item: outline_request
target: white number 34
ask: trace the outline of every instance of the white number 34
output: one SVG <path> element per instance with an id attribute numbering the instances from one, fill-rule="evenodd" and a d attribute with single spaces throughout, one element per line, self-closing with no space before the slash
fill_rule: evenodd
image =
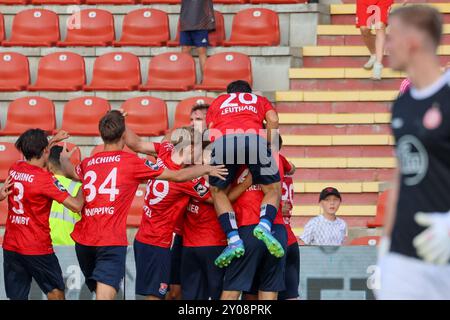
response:
<path id="1" fill-rule="evenodd" d="M 110 202 L 115 201 L 116 197 L 119 193 L 119 189 L 116 188 L 117 182 L 117 168 L 113 168 L 103 182 L 99 187 L 97 192 L 96 186 L 94 184 L 97 179 L 97 174 L 93 171 L 89 171 L 85 174 L 84 179 L 86 182 L 89 178 L 89 182 L 84 185 L 83 190 L 89 190 L 89 195 L 85 197 L 87 202 L 90 202 L 94 200 L 97 194 L 109 194 L 109 198 Z"/>

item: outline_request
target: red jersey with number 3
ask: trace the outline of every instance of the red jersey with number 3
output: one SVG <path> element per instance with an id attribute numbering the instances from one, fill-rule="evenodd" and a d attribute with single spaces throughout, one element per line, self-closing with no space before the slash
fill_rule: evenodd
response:
<path id="1" fill-rule="evenodd" d="M 122 151 L 104 151 L 85 159 L 76 167 L 76 171 L 82 183 L 82 188 L 85 199 L 85 204 L 80 221 L 76 223 L 74 230 L 71 235 L 75 242 L 88 246 L 124 246 L 128 245 L 126 230 L 126 219 L 139 184 L 149 179 L 156 178 L 165 170 L 148 160 L 142 159 L 134 154 Z"/>
<path id="2" fill-rule="evenodd" d="M 185 213 L 185 211 L 191 197 L 206 200 L 211 196 L 208 188 L 204 179 L 200 178 L 185 182 L 171 182 L 160 180 L 149 180 L 147 184 L 147 189 L 144 204 L 142 221 L 136 236 L 136 240 L 145 244 L 168 248 L 171 246 L 174 231 L 177 223 Z M 173 170 L 179 170 L 180 166 L 174 163 L 171 158 L 172 153 L 174 146 L 166 141 L 155 147 L 158 154 L 157 165 Z"/>
<path id="3" fill-rule="evenodd" d="M 227 240 L 219 222 L 216 212 L 213 205 L 195 199 L 191 199 L 188 205 L 186 218 L 184 219 L 183 246 L 190 247 L 221 246 L 227 246 Z"/>
<path id="4" fill-rule="evenodd" d="M 56 201 L 60 203 L 64 202 L 69 195 L 64 188 L 53 175 L 44 169 L 30 164 L 24 161 L 18 161 L 10 168 L 9 174 L 12 178 L 13 185 L 12 189 L 13 191 L 8 197 L 8 214 L 3 245 L 3 249 L 26 255 L 44 255 L 53 253 L 53 249 L 50 234 L 49 218 L 52 202 Z"/>
<path id="5" fill-rule="evenodd" d="M 241 129 L 245 131 L 252 130 L 257 133 L 262 129 L 266 113 L 271 110 L 274 110 L 272 105 L 267 98 L 250 93 L 231 93 L 222 95 L 221 95 L 213 101 L 208 110 L 206 117 L 206 122 L 208 127 L 212 124 L 210 128 L 219 130 L 222 134 L 226 134 L 227 129 L 232 130 Z"/>

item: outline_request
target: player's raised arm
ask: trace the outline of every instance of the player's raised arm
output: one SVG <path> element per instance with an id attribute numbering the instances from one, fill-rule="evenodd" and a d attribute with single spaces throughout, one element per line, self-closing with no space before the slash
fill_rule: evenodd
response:
<path id="1" fill-rule="evenodd" d="M 69 133 L 63 130 L 59 130 L 49 141 L 49 145 L 48 147 L 50 150 L 52 146 L 56 144 L 69 138 L 70 137 Z"/>
<path id="2" fill-rule="evenodd" d="M 252 185 L 252 176 L 250 172 L 249 172 L 242 183 L 237 184 L 235 187 L 231 188 L 228 194 L 229 201 L 233 203 Z"/>
<path id="3" fill-rule="evenodd" d="M 206 175 L 213 176 L 225 180 L 225 176 L 228 176 L 228 171 L 224 165 L 219 165 L 215 166 L 209 165 L 195 165 L 175 171 L 165 169 L 162 174 L 157 177 L 158 180 L 166 180 L 176 182 L 183 182 L 187 181 Z"/>
<path id="4" fill-rule="evenodd" d="M 272 140 L 272 131 L 274 131 L 278 130 L 279 124 L 279 118 L 277 113 L 275 110 L 271 109 L 266 112 L 265 116 L 267 133 L 267 141 L 270 143 Z"/>
<path id="5" fill-rule="evenodd" d="M 81 187 L 78 192 L 76 197 L 68 196 L 62 204 L 67 208 L 73 212 L 80 213 L 84 205 L 84 198 L 83 193 Z"/>
<path id="6" fill-rule="evenodd" d="M 8 176 L 7 180 L 5 182 L 1 188 L 0 186 L 0 201 L 2 201 L 8 197 L 8 195 L 12 193 L 12 189 L 9 188 L 11 188 L 13 184 L 11 176 Z"/>
<path id="7" fill-rule="evenodd" d="M 125 143 L 129 148 L 135 152 L 154 156 L 158 155 L 156 150 L 155 145 L 153 142 L 148 142 L 143 140 L 137 135 L 128 127 L 126 127 L 125 136 Z"/>
<path id="8" fill-rule="evenodd" d="M 76 181 L 81 181 L 81 179 L 77 173 L 74 166 L 73 165 L 70 160 L 70 159 L 76 148 L 74 148 L 69 152 L 67 148 L 66 144 L 64 144 L 63 149 L 60 156 L 61 170 L 66 177 Z"/>

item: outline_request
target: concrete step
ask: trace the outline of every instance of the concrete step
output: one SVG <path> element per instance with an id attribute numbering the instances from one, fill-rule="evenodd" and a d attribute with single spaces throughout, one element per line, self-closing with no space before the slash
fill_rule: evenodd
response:
<path id="1" fill-rule="evenodd" d="M 375 217 L 376 213 L 376 206 L 370 205 L 341 205 L 341 206 L 338 212 L 340 216 L 358 216 Z M 318 208 L 319 209 L 317 205 L 295 205 L 293 209 L 293 216 L 313 217 L 319 214 Z"/>
<path id="2" fill-rule="evenodd" d="M 379 81 L 375 81 L 368 78 L 366 79 L 292 79 L 290 82 L 290 90 L 306 90 L 310 91 L 317 90 L 323 91 L 332 90 L 340 90 L 344 91 L 349 89 L 368 90 L 398 90 L 404 78 L 398 78 L 394 79 L 384 78 Z"/>
<path id="3" fill-rule="evenodd" d="M 350 56 L 354 57 L 359 56 L 368 56 L 369 54 L 368 48 L 362 45 L 360 46 L 305 46 L 301 49 L 303 57 L 312 56 L 340 56 L 338 57 L 346 56 Z M 450 55 L 450 45 L 441 45 L 438 49 L 438 55 Z"/>
<path id="4" fill-rule="evenodd" d="M 293 68 L 289 69 L 289 77 L 292 81 L 292 79 L 366 79 L 371 76 L 371 72 L 362 68 L 350 68 L 346 67 L 340 68 L 330 68 L 324 67 L 322 68 Z M 385 68 L 382 74 L 384 78 L 395 79 L 399 78 L 403 79 L 405 77 L 405 73 L 400 72 L 393 70 L 389 68 Z"/>
<path id="5" fill-rule="evenodd" d="M 348 193 L 342 194 L 343 203 L 350 205 L 376 205 L 378 197 L 378 193 Z M 294 203 L 301 205 L 318 205 L 319 193 L 303 193 L 305 194 L 298 193 L 294 193 Z"/>
<path id="6" fill-rule="evenodd" d="M 336 146 L 369 145 L 386 146 L 394 144 L 394 138 L 390 135 L 329 135 L 283 135 L 283 146 Z M 322 131 L 325 132 L 329 131 Z"/>
<path id="7" fill-rule="evenodd" d="M 282 152 L 287 158 L 304 157 L 340 157 L 344 156 L 349 157 L 394 157 L 394 149 L 392 145 L 361 145 L 362 144 L 364 140 L 362 140 L 360 145 L 345 146 L 295 146 L 283 145 Z"/>
<path id="8" fill-rule="evenodd" d="M 303 67 L 312 68 L 322 68 L 320 67 L 329 68 L 342 67 L 361 68 L 367 61 L 369 57 L 367 54 L 362 56 L 307 56 L 303 57 Z M 439 58 L 440 64 L 443 66 L 450 62 L 450 55 L 441 55 L 437 58 Z M 388 58 L 385 58 L 383 63 L 386 67 L 389 66 Z"/>
<path id="9" fill-rule="evenodd" d="M 390 123 L 391 117 L 390 113 L 358 113 L 360 114 L 352 113 L 330 114 L 314 113 L 279 113 L 279 123 L 284 125 L 285 124 L 383 124 Z"/>
<path id="10" fill-rule="evenodd" d="M 277 91 L 275 95 L 275 100 L 286 102 L 291 101 L 318 102 L 354 101 L 393 101 L 398 95 L 398 90 L 374 90 L 360 91 L 352 90 L 350 91 Z"/>
<path id="11" fill-rule="evenodd" d="M 276 104 L 276 108 L 279 113 L 294 113 L 298 112 L 313 113 L 373 113 L 377 112 L 384 113 L 389 112 L 392 102 L 390 101 L 366 101 L 356 102 L 354 101 L 350 103 L 337 101 L 311 102 L 282 102 L 278 101 Z"/>
<path id="12" fill-rule="evenodd" d="M 340 168 L 344 169 L 365 168 L 376 168 L 391 169 L 396 167 L 396 158 L 392 157 L 325 157 L 310 157 L 306 158 L 290 158 L 290 161 L 294 164 L 296 168 Z"/>
<path id="13" fill-rule="evenodd" d="M 391 134 L 391 130 L 390 125 L 386 124 L 373 124 L 369 125 L 284 125 L 280 127 L 280 133 L 283 137 L 286 135 L 306 135 L 321 136 L 325 133 L 333 135 L 346 135 L 353 141 L 352 145 L 358 145 L 362 143 L 362 140 L 359 138 L 353 138 L 352 135 L 386 135 Z M 351 143 L 347 139 L 345 143 Z M 324 141 L 321 137 L 319 141 Z"/>
<path id="14" fill-rule="evenodd" d="M 350 182 L 340 181 L 308 181 L 306 182 L 294 182 L 294 189 L 296 193 L 318 193 L 326 187 L 333 186 L 343 193 L 350 193 L 381 192 L 381 185 L 385 182 L 375 181 L 354 181 Z"/>

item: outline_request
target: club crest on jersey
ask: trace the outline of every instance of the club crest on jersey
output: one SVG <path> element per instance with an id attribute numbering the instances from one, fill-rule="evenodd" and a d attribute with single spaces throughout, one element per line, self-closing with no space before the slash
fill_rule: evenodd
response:
<path id="1" fill-rule="evenodd" d="M 419 139 L 414 136 L 410 135 L 405 135 L 400 138 L 397 143 L 397 156 L 400 164 L 400 168 L 401 172 L 404 177 L 404 184 L 408 186 L 413 186 L 419 184 L 425 176 L 428 170 L 428 166 L 429 160 L 427 151 Z"/>
<path id="2" fill-rule="evenodd" d="M 168 284 L 166 283 L 160 283 L 159 292 L 161 295 L 165 295 L 167 293 L 168 289 Z"/>
<path id="3" fill-rule="evenodd" d="M 442 114 L 439 107 L 440 107 L 438 103 L 434 103 L 430 109 L 425 113 L 423 120 L 423 124 L 425 128 L 429 130 L 433 130 L 439 127 L 442 122 Z"/>
<path id="4" fill-rule="evenodd" d="M 205 185 L 200 182 L 199 182 L 194 186 L 194 190 L 198 193 L 200 197 L 202 197 L 207 194 L 209 190 L 208 189 Z"/>
<path id="5" fill-rule="evenodd" d="M 145 165 L 152 169 L 156 171 L 157 170 L 159 170 L 159 166 L 156 164 L 155 164 L 149 160 L 146 160 L 145 163 Z"/>
<path id="6" fill-rule="evenodd" d="M 55 178 L 54 179 L 54 184 L 60 191 L 65 192 L 67 191 L 63 185 Z"/>

